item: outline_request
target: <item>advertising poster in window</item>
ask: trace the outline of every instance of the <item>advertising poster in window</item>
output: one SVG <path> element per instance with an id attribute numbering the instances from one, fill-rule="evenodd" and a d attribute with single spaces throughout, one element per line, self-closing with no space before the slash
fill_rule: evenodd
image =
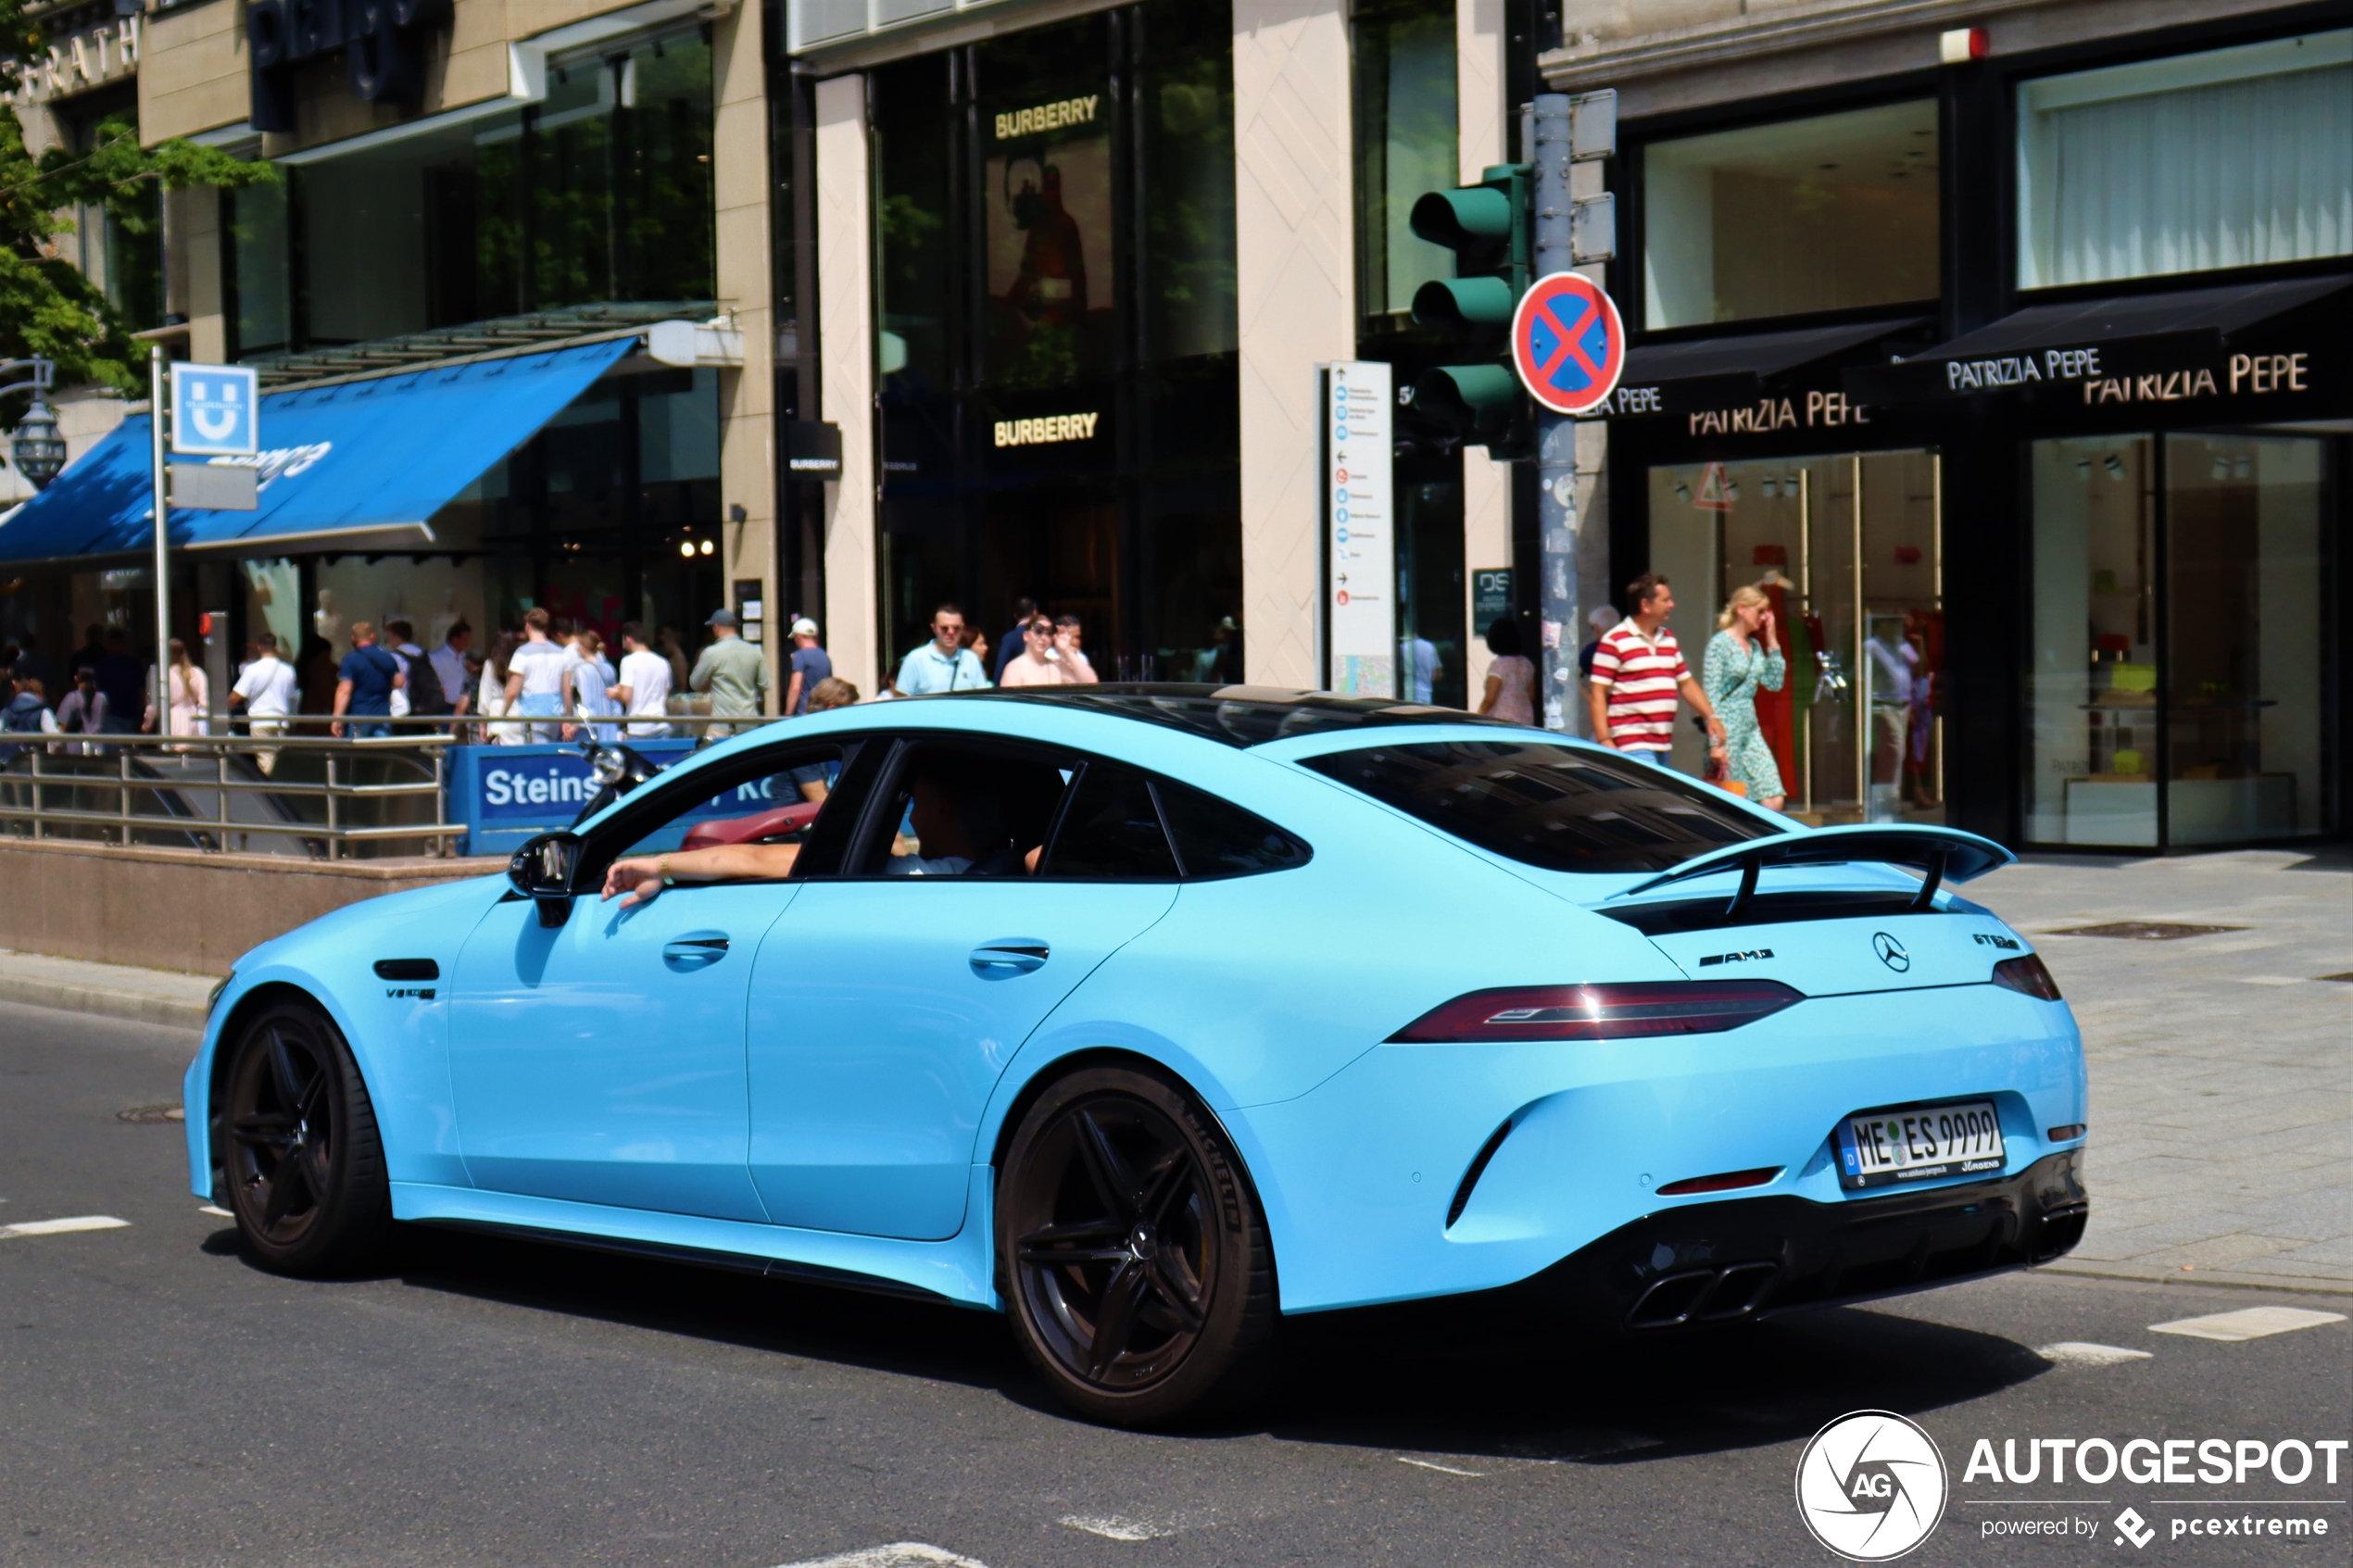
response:
<path id="1" fill-rule="evenodd" d="M 1001 105 L 984 109 L 981 119 L 986 229 L 989 379 L 1001 386 L 1058 387 L 1111 370 L 1115 345 L 1112 157 L 1108 92 L 1091 88 L 1047 102 Z"/>

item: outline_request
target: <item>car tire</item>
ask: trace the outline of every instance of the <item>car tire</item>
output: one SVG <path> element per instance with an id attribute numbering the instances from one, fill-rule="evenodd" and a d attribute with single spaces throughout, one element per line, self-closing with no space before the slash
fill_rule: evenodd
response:
<path id="1" fill-rule="evenodd" d="M 1120 1426 L 1150 1426 L 1228 1413 L 1256 1393 L 1277 1315 L 1274 1257 L 1260 1206 L 1223 1128 L 1190 1092 L 1155 1072 L 1091 1066 L 1055 1081 L 1028 1107 L 1010 1142 L 1000 1173 L 996 1215 L 999 1288 L 1024 1351 L 1057 1397 L 1088 1418 Z"/>
<path id="2" fill-rule="evenodd" d="M 302 1275 L 332 1274 L 363 1267 L 378 1258 L 390 1238 L 392 1219 L 382 1141 L 365 1085 L 342 1034 L 321 1010 L 305 1002 L 271 1005 L 241 1025 L 222 1085 L 218 1148 L 227 1191 L 222 1195 L 253 1257 L 275 1272 Z"/>

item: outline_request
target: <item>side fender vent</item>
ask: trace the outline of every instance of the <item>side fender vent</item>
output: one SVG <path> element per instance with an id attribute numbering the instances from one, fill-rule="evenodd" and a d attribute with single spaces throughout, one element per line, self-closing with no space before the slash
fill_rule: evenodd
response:
<path id="1" fill-rule="evenodd" d="M 1513 1129 L 1514 1123 L 1508 1120 L 1495 1130 L 1469 1164 L 1453 1198 L 1447 1213 L 1445 1224 L 1449 1230 L 1457 1222 L 1465 1210 L 1475 1188 L 1484 1172 Z"/>

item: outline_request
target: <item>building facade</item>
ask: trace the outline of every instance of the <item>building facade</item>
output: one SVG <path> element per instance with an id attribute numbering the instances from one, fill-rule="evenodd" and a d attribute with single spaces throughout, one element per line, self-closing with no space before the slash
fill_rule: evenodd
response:
<path id="1" fill-rule="evenodd" d="M 1949 821 L 2019 845 L 2143 850 L 2296 841 L 2344 832 L 2345 467 L 2353 426 L 2353 14 L 2346 7 L 2198 3 L 1675 6 L 1572 0 L 1541 71 L 1555 89 L 1619 93 L 1620 152 L 1610 167 L 1622 245 L 1609 279 L 1636 344 L 1606 420 L 1612 582 L 1650 569 L 1680 584 L 1676 627 L 1687 648 L 1703 644 L 1732 587 L 1763 584 L 1799 653 L 1789 687 L 1760 713 L 1799 812 L 1818 821 Z"/>

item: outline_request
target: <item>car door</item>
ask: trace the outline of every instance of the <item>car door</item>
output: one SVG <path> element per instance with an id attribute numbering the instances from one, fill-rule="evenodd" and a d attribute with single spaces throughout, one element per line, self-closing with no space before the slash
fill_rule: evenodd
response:
<path id="1" fill-rule="evenodd" d="M 451 986 L 451 1069 L 460 1147 L 476 1186 L 515 1194 L 749 1221 L 766 1218 L 748 1172 L 749 1117 L 744 1055 L 746 995 L 761 936 L 803 889 L 801 883 L 772 880 L 673 885 L 650 901 L 626 908 L 590 890 L 574 896 L 562 924 L 544 927 L 534 902 L 519 898 L 498 904 L 461 947 Z M 597 878 L 618 854 L 657 855 L 710 842 L 786 842 L 809 831 L 799 814 L 779 809 L 804 797 L 801 784 L 839 753 L 801 747 L 673 786 L 621 815 L 584 853 L 584 876 Z"/>
<path id="2" fill-rule="evenodd" d="M 753 1180 L 771 1219 L 782 1224 L 930 1241 L 955 1235 L 963 1221 L 978 1122 L 1000 1073 L 1025 1039 L 1092 969 L 1168 911 L 1177 891 L 1176 868 L 1141 773 L 1114 762 L 1033 753 L 1012 769 L 1038 787 L 1000 803 L 1011 847 L 960 871 L 938 869 L 929 843 L 910 847 L 903 834 L 915 776 L 925 769 L 1002 768 L 1005 754 L 975 743 L 928 741 L 901 744 L 882 780 L 842 874 L 813 879 L 762 942 L 752 977 L 749 1035 Z M 892 850 L 912 847 L 917 859 L 936 862 L 925 874 L 894 874 Z M 1021 851 L 1041 849 L 1035 873 L 1022 865 Z"/>

